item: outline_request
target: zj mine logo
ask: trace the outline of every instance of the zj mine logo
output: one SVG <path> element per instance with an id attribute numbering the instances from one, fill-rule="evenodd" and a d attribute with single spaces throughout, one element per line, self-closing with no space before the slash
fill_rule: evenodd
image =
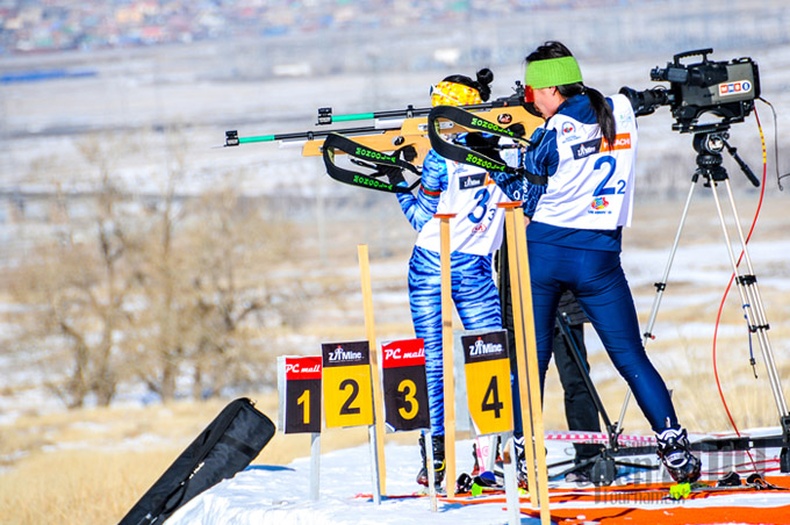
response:
<path id="1" fill-rule="evenodd" d="M 478 338 L 473 345 L 469 346 L 469 353 L 470 357 L 477 357 L 491 355 L 500 355 L 504 354 L 503 348 L 502 344 L 490 343 L 485 342 L 482 338 Z"/>
<path id="2" fill-rule="evenodd" d="M 364 357 L 362 353 L 363 352 L 346 350 L 341 346 L 338 346 L 327 354 L 329 363 L 342 362 L 346 363 L 361 362 Z"/>

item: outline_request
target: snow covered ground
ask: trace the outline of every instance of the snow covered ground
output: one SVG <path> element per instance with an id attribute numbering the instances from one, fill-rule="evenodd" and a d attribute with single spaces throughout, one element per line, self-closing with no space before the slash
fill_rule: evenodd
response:
<path id="1" fill-rule="evenodd" d="M 321 457 L 320 468 L 321 478 L 319 498 L 316 502 L 310 499 L 310 458 L 297 459 L 284 470 L 271 470 L 255 467 L 238 474 L 232 479 L 223 482 L 191 501 L 167 520 L 168 525 L 204 524 L 313 525 L 340 525 L 365 524 L 392 525 L 410 523 L 489 525 L 507 523 L 507 516 L 500 505 L 463 506 L 439 504 L 437 513 L 431 512 L 429 498 L 401 499 L 385 499 L 378 506 L 368 498 L 356 498 L 356 494 L 371 494 L 373 490 L 369 446 L 332 452 Z M 420 488 L 413 480 L 421 459 L 417 446 L 389 445 L 385 449 L 387 469 L 387 493 L 392 494 L 411 494 Z M 459 441 L 457 445 L 458 457 L 458 472 L 469 472 L 471 468 L 471 441 Z M 558 443 L 551 447 L 553 459 L 557 459 L 564 455 L 563 445 Z"/>
<path id="2" fill-rule="evenodd" d="M 463 525 L 500 525 L 513 522 L 503 502 L 468 505 L 438 502 L 437 511 L 432 511 L 429 498 L 382 499 L 380 506 L 369 498 L 357 495 L 372 493 L 371 456 L 367 445 L 322 455 L 320 463 L 320 488 L 318 500 L 311 499 L 309 482 L 311 470 L 309 458 L 298 459 L 286 467 L 271 467 L 255 465 L 205 492 L 183 506 L 165 522 L 169 525 L 338 525 L 399 525 L 407 523 L 425 523 Z M 420 460 L 417 446 L 386 445 L 387 489 L 388 494 L 412 494 L 417 488 L 413 478 Z M 675 502 L 668 500 L 641 502 L 636 498 L 631 501 L 617 501 L 617 505 L 671 510 L 672 506 L 705 506 L 713 503 L 700 500 Z M 623 476 L 615 479 L 613 487 L 648 481 L 661 481 L 662 471 L 628 470 L 623 468 Z M 568 441 L 548 439 L 546 443 L 549 465 L 568 459 L 571 447 Z M 768 491 L 763 494 L 750 496 L 748 504 L 771 506 L 790 504 L 790 495 Z M 458 473 L 471 470 L 471 440 L 457 442 Z M 552 478 L 550 488 L 574 489 L 575 484 Z M 737 499 L 717 495 L 717 505 L 739 504 Z M 765 457 L 775 469 L 775 450 L 769 450 Z M 522 516 L 519 523 L 539 523 L 538 519 Z M 704 454 L 702 468 L 707 470 L 712 456 Z M 757 435 L 775 435 L 776 429 L 762 429 Z M 583 521 L 585 503 L 578 503 L 578 516 Z M 777 514 L 775 523 L 787 523 L 787 517 Z M 562 472 L 563 466 L 550 469 L 550 475 Z M 654 456 L 641 456 L 644 461 L 654 460 Z M 526 498 L 521 505 L 529 506 Z M 608 504 L 598 501 L 595 506 Z"/>

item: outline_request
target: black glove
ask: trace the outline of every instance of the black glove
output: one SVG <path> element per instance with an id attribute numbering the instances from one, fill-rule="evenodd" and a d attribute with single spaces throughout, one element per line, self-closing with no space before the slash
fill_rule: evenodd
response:
<path id="1" fill-rule="evenodd" d="M 409 145 L 404 146 L 396 151 L 396 156 L 398 156 L 402 159 L 407 162 L 411 162 L 417 158 L 417 150 L 413 145 L 409 144 Z"/>
<path id="2" fill-rule="evenodd" d="M 466 145 L 475 150 L 494 149 L 496 148 L 499 142 L 499 137 L 494 135 L 486 135 L 480 132 L 469 132 L 465 138 Z"/>
<path id="3" fill-rule="evenodd" d="M 465 140 L 466 146 L 478 153 L 499 162 L 503 162 L 499 154 L 498 143 L 499 145 L 499 137 L 492 135 L 487 136 L 479 132 L 471 132 L 466 135 Z"/>
<path id="4" fill-rule="evenodd" d="M 519 122 L 516 122 L 505 128 L 510 131 L 517 137 L 522 137 L 526 135 L 526 130 L 523 124 Z"/>
<path id="5" fill-rule="evenodd" d="M 402 169 L 397 167 L 383 166 L 379 166 L 378 170 L 372 175 L 375 177 L 386 177 L 388 181 L 391 185 L 396 186 L 401 183 L 405 183 L 405 177 L 403 176 Z"/>

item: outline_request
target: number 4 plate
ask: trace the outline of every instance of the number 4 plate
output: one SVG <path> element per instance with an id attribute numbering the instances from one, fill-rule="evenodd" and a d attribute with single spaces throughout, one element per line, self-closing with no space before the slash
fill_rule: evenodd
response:
<path id="1" fill-rule="evenodd" d="M 507 335 L 505 329 L 482 334 L 460 337 L 464 353 L 465 370 L 469 411 L 479 435 L 507 432 L 512 430 L 512 395 L 510 379 L 510 365 L 508 355 Z"/>

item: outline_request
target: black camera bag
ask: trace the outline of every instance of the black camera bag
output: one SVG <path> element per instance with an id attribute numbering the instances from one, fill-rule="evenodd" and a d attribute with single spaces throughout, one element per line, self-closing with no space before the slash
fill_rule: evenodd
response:
<path id="1" fill-rule="evenodd" d="M 230 478 L 250 464 L 274 435 L 276 430 L 274 423 L 265 415 L 257 410 L 249 398 L 240 398 L 229 403 L 195 440 L 179 455 L 173 463 L 142 497 L 119 523 L 119 525 L 147 525 L 163 522 L 179 508 L 199 494 L 223 480 Z"/>

